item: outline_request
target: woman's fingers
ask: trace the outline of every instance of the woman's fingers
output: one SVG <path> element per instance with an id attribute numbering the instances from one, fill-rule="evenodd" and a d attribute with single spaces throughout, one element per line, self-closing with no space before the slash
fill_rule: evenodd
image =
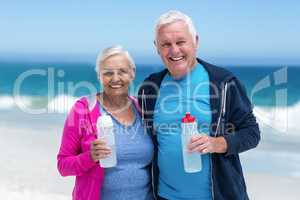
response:
<path id="1" fill-rule="evenodd" d="M 111 153 L 111 148 L 110 148 L 107 146 L 105 141 L 101 139 L 96 139 L 98 140 L 94 140 L 91 144 L 91 153 L 92 159 L 95 161 L 99 161 L 97 160 L 102 159 L 108 157 Z"/>
<path id="2" fill-rule="evenodd" d="M 93 141 L 92 142 L 92 146 L 102 146 L 106 145 L 106 141 L 102 139 L 97 139 Z"/>
<path id="3" fill-rule="evenodd" d="M 95 152 L 95 157 L 97 160 L 102 159 L 108 157 L 111 153 L 111 151 L 97 151 L 99 152 Z"/>
<path id="4" fill-rule="evenodd" d="M 111 149 L 108 145 L 107 147 L 107 142 L 106 144 L 105 140 L 101 139 L 96 139 L 98 140 L 94 140 L 92 143 L 92 147 L 91 148 L 95 150 L 111 150 Z"/>

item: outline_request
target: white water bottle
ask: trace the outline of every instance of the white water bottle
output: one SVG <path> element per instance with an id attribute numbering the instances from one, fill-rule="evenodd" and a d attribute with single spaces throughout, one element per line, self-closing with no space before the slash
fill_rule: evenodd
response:
<path id="1" fill-rule="evenodd" d="M 189 112 L 187 112 L 184 118 L 182 118 L 181 128 L 182 128 L 181 138 L 182 142 L 182 143 L 183 163 L 185 172 L 189 173 L 193 173 L 201 171 L 202 167 L 201 154 L 198 152 L 191 152 L 193 153 L 188 152 L 187 146 L 190 142 L 192 136 L 198 134 L 197 125 L 195 118 L 196 117 L 191 116 Z"/>
<path id="2" fill-rule="evenodd" d="M 101 167 L 106 168 L 113 167 L 117 165 L 116 152 L 115 138 L 113 128 L 113 124 L 112 120 L 110 116 L 106 114 L 102 115 L 97 119 L 97 126 L 98 138 L 104 139 L 105 140 L 107 145 L 111 148 L 111 154 L 107 157 L 103 159 L 100 159 L 100 165 Z"/>

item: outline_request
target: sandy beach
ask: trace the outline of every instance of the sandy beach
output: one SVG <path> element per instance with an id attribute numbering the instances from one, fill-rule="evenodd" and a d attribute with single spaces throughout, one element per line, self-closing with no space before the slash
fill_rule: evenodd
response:
<path id="1" fill-rule="evenodd" d="M 275 200 L 298 200 L 300 196 L 299 186 L 300 182 L 300 178 L 296 178 L 280 176 L 258 173 L 246 173 L 245 176 L 248 190 L 249 198 L 255 200 L 266 200 L 270 199 Z"/>
<path id="2" fill-rule="evenodd" d="M 1 150 L 0 171 L 0 189 L 1 199 L 14 200 L 64 200 L 71 199 L 71 193 L 74 179 L 71 177 L 61 177 L 56 170 L 56 156 L 59 146 L 62 126 L 64 121 L 64 115 L 42 115 L 38 116 L 21 113 L 17 115 L 3 112 L 0 116 L 0 146 Z M 271 173 L 247 170 L 244 170 L 250 199 L 259 200 L 264 200 L 268 199 L 277 200 L 281 199 L 290 200 L 294 200 L 299 199 L 300 193 L 298 189 L 300 182 L 300 178 L 281 175 L 275 175 Z M 252 153 L 245 153 L 242 157 L 246 164 L 253 161 Z"/>

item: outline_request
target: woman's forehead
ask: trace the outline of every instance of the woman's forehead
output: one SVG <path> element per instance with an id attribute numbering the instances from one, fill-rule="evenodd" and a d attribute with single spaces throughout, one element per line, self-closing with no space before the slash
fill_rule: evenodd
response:
<path id="1" fill-rule="evenodd" d="M 103 61 L 103 68 L 108 68 L 112 69 L 121 68 L 129 68 L 130 66 L 128 59 L 124 55 L 118 54 L 119 55 L 114 55 L 109 57 Z"/>
<path id="2" fill-rule="evenodd" d="M 131 69 L 131 67 L 125 67 L 111 66 L 107 66 L 109 67 L 105 67 L 101 68 L 102 73 L 103 72 L 105 72 L 112 71 L 110 72 L 117 71 L 121 71 L 119 70 L 123 71 L 127 71 Z"/>

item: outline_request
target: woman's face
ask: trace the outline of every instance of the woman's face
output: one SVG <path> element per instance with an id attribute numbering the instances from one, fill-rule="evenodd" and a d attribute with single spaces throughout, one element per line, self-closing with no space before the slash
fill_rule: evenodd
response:
<path id="1" fill-rule="evenodd" d="M 130 65 L 128 60 L 125 56 L 121 54 L 117 54 L 109 57 L 102 63 L 102 67 L 100 69 L 100 81 L 103 86 L 103 88 L 104 92 L 108 95 L 115 96 L 124 95 L 128 95 L 128 91 L 129 85 L 134 78 L 135 72 L 135 71 Z"/>

